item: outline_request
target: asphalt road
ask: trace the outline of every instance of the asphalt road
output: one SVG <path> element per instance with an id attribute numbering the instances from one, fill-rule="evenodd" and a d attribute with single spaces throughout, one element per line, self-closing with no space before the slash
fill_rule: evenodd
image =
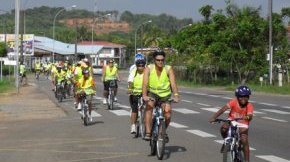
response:
<path id="1" fill-rule="evenodd" d="M 94 102 L 94 122 L 88 126 L 84 126 L 80 118 L 80 114 L 73 108 L 73 99 L 67 99 L 61 103 L 57 103 L 53 96 L 49 81 L 42 78 L 39 82 L 35 82 L 41 92 L 46 94 L 55 103 L 57 107 L 65 112 L 67 116 L 52 119 L 34 120 L 29 120 L 22 122 L 9 122 L 5 129 L 0 127 L 0 131 L 6 131 L 0 135 L 1 139 L 6 139 L 0 142 L 0 152 L 1 162 L 20 162 L 24 161 L 35 162 L 72 162 L 76 161 L 97 162 L 103 161 L 114 162 L 120 161 L 133 162 L 137 161 L 141 162 L 158 161 L 156 157 L 149 156 L 150 149 L 149 143 L 139 138 L 135 138 L 129 133 L 130 129 L 130 124 L 129 119 L 130 109 L 128 99 L 126 92 L 127 82 L 123 81 L 119 83 L 118 103 L 116 110 L 107 110 L 106 106 L 102 104 L 102 91 L 103 87 L 99 80 L 99 76 L 96 76 L 98 90 Z M 168 131 L 170 141 L 166 146 L 166 152 L 164 160 L 172 162 L 178 161 L 183 162 L 195 161 L 196 162 L 213 162 L 222 161 L 222 156 L 219 152 L 221 145 L 220 143 L 222 139 L 219 134 L 219 124 L 208 124 L 208 118 L 228 101 L 233 97 L 233 93 L 208 89 L 179 88 L 181 96 L 181 102 L 173 105 L 172 121 Z M 260 94 L 253 93 L 251 100 L 253 102 L 255 110 L 255 115 L 250 127 L 251 162 L 290 162 L 290 157 L 289 152 L 290 148 L 289 131 L 290 113 L 289 96 L 280 96 Z"/>

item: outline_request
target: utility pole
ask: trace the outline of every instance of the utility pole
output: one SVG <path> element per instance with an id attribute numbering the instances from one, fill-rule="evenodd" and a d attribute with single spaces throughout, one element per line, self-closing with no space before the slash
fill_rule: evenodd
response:
<path id="1" fill-rule="evenodd" d="M 16 57 L 16 64 L 15 69 L 16 73 L 15 76 L 15 83 L 17 91 L 17 94 L 19 94 L 19 76 L 18 78 L 19 74 L 19 16 L 20 4 L 20 0 L 15 0 L 15 48 L 14 53 Z"/>
<path id="2" fill-rule="evenodd" d="M 75 53 L 74 51 L 75 55 L 75 61 L 77 61 L 77 50 L 78 36 L 78 30 L 77 21 L 75 18 L 74 22 L 75 20 L 75 28 L 76 32 L 75 43 Z"/>
<path id="3" fill-rule="evenodd" d="M 268 7 L 269 13 L 269 81 L 270 85 L 272 85 L 273 77 L 272 69 L 273 67 L 273 53 L 272 38 L 272 8 L 273 0 L 268 0 L 268 5 L 269 9 Z"/>

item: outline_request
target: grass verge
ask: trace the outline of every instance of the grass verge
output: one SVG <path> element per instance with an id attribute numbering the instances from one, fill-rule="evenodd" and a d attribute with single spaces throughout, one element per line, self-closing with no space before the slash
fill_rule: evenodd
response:
<path id="1" fill-rule="evenodd" d="M 1 82 L 1 79 L 0 82 L 0 93 L 4 93 L 9 91 L 13 89 L 14 89 L 14 79 L 10 79 L 9 81 L 9 78 L 5 77 L 3 77 Z"/>

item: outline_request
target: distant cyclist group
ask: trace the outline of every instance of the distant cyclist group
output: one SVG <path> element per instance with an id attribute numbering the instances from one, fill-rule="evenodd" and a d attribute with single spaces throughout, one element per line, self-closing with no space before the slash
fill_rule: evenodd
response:
<path id="1" fill-rule="evenodd" d="M 127 93 L 129 96 L 129 100 L 131 107 L 130 124 L 130 133 L 135 135 L 135 137 L 142 136 L 143 139 L 150 142 L 152 156 L 156 154 L 159 160 L 163 158 L 165 143 L 169 143 L 169 137 L 166 130 L 170 124 L 172 108 L 171 103 L 180 101 L 180 97 L 177 86 L 174 71 L 172 66 L 165 64 L 166 55 L 164 51 L 154 51 L 152 54 L 153 60 L 151 64 L 148 64 L 143 54 L 135 54 L 134 64 L 130 67 L 128 79 L 128 88 Z M 75 97 L 74 106 L 79 111 L 83 110 L 82 99 L 85 95 L 88 107 L 88 120 L 92 121 L 91 115 L 93 95 L 96 95 L 96 85 L 91 64 L 87 58 L 86 58 L 74 64 L 67 62 L 47 63 L 43 69 L 38 61 L 35 65 L 35 75 L 38 80 L 39 71 L 43 70 L 47 76 L 51 76 L 52 88 L 57 98 L 64 99 L 71 96 Z M 217 118 L 227 110 L 230 110 L 226 121 L 221 128 L 221 134 L 224 139 L 229 139 L 232 135 L 232 121 L 236 122 L 235 126 L 238 136 L 237 141 L 241 146 L 238 151 L 242 152 L 242 157 L 237 157 L 238 154 L 233 149 L 228 146 L 229 140 L 225 140 L 221 152 L 228 152 L 230 153 L 226 159 L 232 161 L 249 162 L 250 156 L 248 137 L 249 124 L 253 117 L 253 106 L 249 101 L 251 90 L 246 86 L 239 86 L 235 92 L 235 98 L 230 101 L 209 119 L 210 124 L 221 120 Z M 110 59 L 103 67 L 103 73 L 101 79 L 104 85 L 103 96 L 103 104 L 108 104 L 110 109 L 110 102 L 117 102 L 118 83 L 121 79 L 116 65 L 114 59 Z M 25 76 L 26 72 L 25 67 L 20 66 L 20 74 Z"/>

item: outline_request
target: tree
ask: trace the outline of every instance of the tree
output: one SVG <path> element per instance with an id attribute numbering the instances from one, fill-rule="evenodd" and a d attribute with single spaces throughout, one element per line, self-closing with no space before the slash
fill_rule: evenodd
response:
<path id="1" fill-rule="evenodd" d="M 0 57 L 6 57 L 7 55 L 7 48 L 5 43 L 4 42 L 0 42 Z"/>
<path id="2" fill-rule="evenodd" d="M 211 13 L 213 9 L 214 8 L 210 5 L 206 5 L 202 7 L 199 9 L 200 14 L 205 18 L 205 22 L 208 23 L 209 21 L 210 15 L 211 17 Z"/>

